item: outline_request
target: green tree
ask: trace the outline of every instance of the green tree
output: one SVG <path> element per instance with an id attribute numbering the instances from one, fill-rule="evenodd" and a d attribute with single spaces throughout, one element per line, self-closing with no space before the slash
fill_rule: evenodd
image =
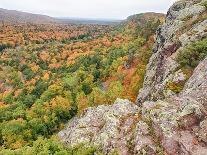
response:
<path id="1" fill-rule="evenodd" d="M 90 94 L 92 91 L 92 90 L 91 86 L 87 83 L 83 83 L 82 86 L 82 90 L 85 94 L 86 95 Z"/>

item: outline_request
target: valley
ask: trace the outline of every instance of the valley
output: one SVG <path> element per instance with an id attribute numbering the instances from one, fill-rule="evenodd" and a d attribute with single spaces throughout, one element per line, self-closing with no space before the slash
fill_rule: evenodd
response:
<path id="1" fill-rule="evenodd" d="M 111 104 L 118 98 L 124 98 L 135 102 L 138 90 L 142 87 L 146 65 L 149 59 L 154 41 L 154 34 L 158 26 L 163 22 L 164 14 L 148 13 L 130 17 L 118 25 L 104 25 L 60 24 L 8 24 L 2 23 L 0 26 L 1 31 L 0 40 L 1 46 L 0 65 L 0 98 L 1 112 L 0 116 L 1 124 L 1 144 L 7 149 L 19 149 L 25 146 L 35 143 L 38 137 L 49 138 L 64 127 L 64 123 L 76 115 L 80 115 L 87 107 L 94 107 L 103 104 Z M 148 34 L 143 32 L 148 31 Z"/>
<path id="2" fill-rule="evenodd" d="M 73 18 L 57 18 L 38 14 L 34 14 L 12 10 L 0 9 L 0 155 L 206 155 L 207 149 L 207 24 L 207 0 L 177 0 L 168 10 L 166 14 L 149 12 L 132 15 L 124 20 L 95 20 L 96 14 L 91 19 Z M 164 1 L 157 6 L 161 7 Z M 126 3 L 119 2 L 121 6 Z M 104 15 L 112 15 L 105 12 Z M 114 13 L 113 8 L 110 13 Z M 143 6 L 144 2 L 139 3 Z M 94 5 L 88 5 L 89 8 Z"/>

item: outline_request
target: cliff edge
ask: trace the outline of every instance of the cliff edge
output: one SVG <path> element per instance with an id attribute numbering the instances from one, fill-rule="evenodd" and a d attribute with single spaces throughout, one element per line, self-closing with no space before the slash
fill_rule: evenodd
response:
<path id="1" fill-rule="evenodd" d="M 68 146 L 74 146 L 82 143 L 86 145 L 94 145 L 99 147 L 105 154 L 109 154 L 115 151 L 119 154 L 123 155 L 144 154 L 152 155 L 157 154 L 180 155 L 180 154 L 189 155 L 206 155 L 207 149 L 207 0 L 182 0 L 175 3 L 168 11 L 165 24 L 158 28 L 156 36 L 156 41 L 153 52 L 147 67 L 143 88 L 140 91 L 137 100 L 137 105 L 126 100 L 117 99 L 113 105 L 107 106 L 103 105 L 96 108 L 88 108 L 82 115 L 71 120 L 68 124 L 65 129 L 58 134 L 63 143 Z"/>

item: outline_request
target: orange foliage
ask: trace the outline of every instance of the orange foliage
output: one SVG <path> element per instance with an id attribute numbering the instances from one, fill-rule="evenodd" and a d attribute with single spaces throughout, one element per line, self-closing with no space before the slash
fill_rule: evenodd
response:
<path id="1" fill-rule="evenodd" d="M 14 92 L 14 96 L 15 98 L 19 96 L 21 94 L 22 90 L 23 89 L 19 89 Z"/>
<path id="2" fill-rule="evenodd" d="M 49 73 L 45 73 L 42 78 L 42 79 L 46 81 L 49 80 L 50 76 Z"/>
<path id="3" fill-rule="evenodd" d="M 44 51 L 44 53 L 43 51 L 40 55 L 40 58 L 44 61 L 49 61 L 47 60 L 51 57 L 50 56 L 48 53 Z"/>

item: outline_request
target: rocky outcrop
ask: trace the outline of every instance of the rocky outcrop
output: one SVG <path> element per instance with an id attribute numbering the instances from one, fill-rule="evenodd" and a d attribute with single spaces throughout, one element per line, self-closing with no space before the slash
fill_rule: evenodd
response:
<path id="1" fill-rule="evenodd" d="M 207 149 L 207 116 L 206 109 L 202 103 L 197 99 L 201 99 L 199 93 L 197 97 L 189 95 L 183 95 L 186 93 L 191 94 L 189 89 L 185 89 L 189 91 L 184 91 L 179 97 L 175 96 L 164 100 L 164 101 L 159 100 L 155 102 L 149 101 L 144 102 L 142 108 L 126 100 L 117 99 L 113 105 L 109 106 L 100 106 L 96 108 L 89 108 L 79 117 L 72 119 L 64 130 L 59 133 L 59 136 L 67 146 L 73 146 L 82 143 L 95 146 L 99 146 L 104 153 L 107 154 L 116 150 L 122 155 L 147 154 L 151 155 L 156 154 L 180 155 L 181 154 L 206 155 Z M 201 77 L 201 75 L 205 74 L 207 65 L 204 60 L 196 69 L 193 76 Z M 197 70 L 204 70 L 198 74 L 197 75 Z"/>
<path id="2" fill-rule="evenodd" d="M 183 90 L 179 95 L 168 98 L 163 101 L 150 102 L 148 101 L 143 103 L 142 112 L 142 118 L 148 119 L 152 121 L 152 129 L 155 130 L 156 136 L 161 142 L 163 148 L 167 154 L 189 154 L 202 155 L 206 154 L 207 150 L 206 135 L 207 127 L 206 129 L 207 111 L 206 103 L 207 93 L 207 88 L 206 86 L 207 82 L 206 77 L 207 79 L 207 58 L 198 65 L 193 74 L 186 84 Z"/>
<path id="3" fill-rule="evenodd" d="M 195 99 L 204 106 L 207 111 L 207 56 L 197 67 L 194 71 L 193 75 L 190 78 L 186 83 L 184 87 L 182 92 L 181 92 L 179 96 L 190 96 L 190 97 Z"/>
<path id="4" fill-rule="evenodd" d="M 136 105 L 126 100 L 117 99 L 113 105 L 109 106 L 99 106 L 96 108 L 89 108 L 79 117 L 73 119 L 68 123 L 67 127 L 58 134 L 62 141 L 68 146 L 74 146 L 83 143 L 83 144 L 101 147 L 101 149 L 104 154 L 108 154 L 114 151 L 118 151 L 120 155 L 121 154 L 125 155 L 142 153 L 143 152 L 147 152 L 151 154 L 155 154 L 158 148 L 151 134 L 151 129 L 148 122 L 141 120 L 141 115 L 140 108 Z"/>
<path id="5" fill-rule="evenodd" d="M 203 113 L 202 108 L 196 101 L 192 99 L 187 97 L 183 98 L 174 97 L 165 101 L 149 102 L 143 102 L 143 108 L 142 113 L 143 119 L 149 120 L 152 122 L 151 129 L 155 133 L 154 137 L 158 138 L 165 153 L 171 155 L 188 154 L 203 155 L 207 152 L 207 147 L 203 140 L 200 140 L 198 135 L 200 129 L 203 135 L 205 129 L 204 125 L 200 124 L 201 120 L 205 120 L 205 113 Z"/>
<path id="6" fill-rule="evenodd" d="M 128 154 L 130 152 L 129 147 L 132 136 L 136 129 L 136 125 L 140 119 L 138 106 L 126 100 L 117 99 L 113 105 L 109 106 L 105 106 L 103 105 L 96 108 L 89 108 L 84 112 L 80 118 L 75 118 L 69 122 L 67 127 L 59 133 L 59 136 L 65 144 L 69 146 L 73 146 L 82 143 L 86 143 L 102 147 L 104 153 L 108 153 L 117 148 L 124 154 Z"/>
<path id="7" fill-rule="evenodd" d="M 97 145 L 105 154 L 109 154 L 115 150 L 122 155 L 129 155 L 142 154 L 153 155 L 157 154 L 176 155 L 207 155 L 207 57 L 199 63 L 192 73 L 190 77 L 181 69 L 179 63 L 175 60 L 180 51 L 191 43 L 207 37 L 207 14 L 206 7 L 202 5 L 205 1 L 197 0 L 183 0 L 175 3 L 169 10 L 166 19 L 166 23 L 157 30 L 156 43 L 153 52 L 154 52 L 147 67 L 147 69 L 143 87 L 138 95 L 137 104 L 134 104 L 126 100 L 117 99 L 113 105 L 107 106 L 100 106 L 96 108 L 88 108 L 82 115 L 71 120 L 68 124 L 65 129 L 60 132 L 59 136 L 64 143 L 68 146 L 73 146 L 82 143 L 89 145 Z M 168 82 L 184 82 L 183 88 L 179 93 L 175 93 L 167 89 Z"/>
<path id="8" fill-rule="evenodd" d="M 166 88 L 167 83 L 174 80 L 175 76 L 179 73 L 183 81 L 185 80 L 184 75 L 180 69 L 178 71 L 179 65 L 176 61 L 176 57 L 181 50 L 191 43 L 199 40 L 203 38 L 207 37 L 207 14 L 206 7 L 202 5 L 205 1 L 197 0 L 183 0 L 175 3 L 168 11 L 166 19 L 166 23 L 157 30 L 156 43 L 153 52 L 154 52 L 151 58 L 147 67 L 144 83 L 142 88 L 137 99 L 137 103 L 141 104 L 145 101 L 149 100 L 153 100 L 155 101 L 159 99 L 163 99 L 172 95 L 173 92 L 169 92 Z"/>

